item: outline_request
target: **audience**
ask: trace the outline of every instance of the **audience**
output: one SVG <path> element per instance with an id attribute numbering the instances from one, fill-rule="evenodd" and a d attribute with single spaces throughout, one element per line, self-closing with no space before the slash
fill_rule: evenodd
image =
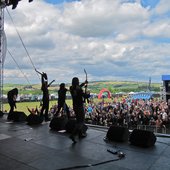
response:
<path id="1" fill-rule="evenodd" d="M 161 100 L 152 98 L 153 99 L 147 100 L 140 99 L 138 100 L 132 100 L 128 98 L 124 99 L 120 100 L 122 101 L 115 99 L 114 101 L 113 99 L 108 102 L 103 100 L 101 102 L 95 103 L 92 99 L 89 103 L 85 104 L 85 123 L 90 124 L 103 126 L 107 126 L 108 127 L 112 125 L 123 126 L 125 126 L 131 129 L 135 128 L 140 125 L 143 126 L 153 127 L 153 126 L 157 128 L 165 128 L 169 126 L 170 124 L 170 110 L 166 102 Z M 70 111 L 71 117 L 74 117 L 74 112 L 72 108 L 70 108 Z"/>

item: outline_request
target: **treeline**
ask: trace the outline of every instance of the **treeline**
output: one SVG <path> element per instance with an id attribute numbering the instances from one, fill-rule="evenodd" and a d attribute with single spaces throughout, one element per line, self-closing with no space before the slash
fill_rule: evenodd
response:
<path id="1" fill-rule="evenodd" d="M 88 89 L 89 89 L 91 93 L 95 93 L 97 94 L 99 93 L 101 89 L 105 88 L 109 90 L 112 93 L 116 93 L 123 92 L 127 93 L 133 91 L 133 92 L 146 91 L 148 90 L 148 83 L 142 82 L 132 82 L 128 81 L 123 82 L 113 81 L 97 81 L 95 82 L 89 82 Z M 4 84 L 3 93 L 5 95 L 6 95 L 8 91 L 15 87 L 19 89 L 20 94 L 27 94 L 38 95 L 42 94 L 41 88 L 41 84 L 31 85 L 13 84 Z M 49 88 L 49 92 L 52 94 L 56 94 L 59 88 L 59 84 L 53 84 L 53 86 Z M 160 92 L 160 83 L 153 83 L 155 84 L 151 84 L 151 91 L 158 92 Z M 66 84 L 66 87 L 69 88 L 70 84 Z"/>

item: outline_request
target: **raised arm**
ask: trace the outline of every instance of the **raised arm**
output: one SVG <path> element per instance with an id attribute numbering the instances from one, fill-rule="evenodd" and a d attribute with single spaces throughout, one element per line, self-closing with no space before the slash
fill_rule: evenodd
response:
<path id="1" fill-rule="evenodd" d="M 42 75 L 44 73 L 39 72 L 36 68 L 35 70 L 38 74 Z"/>

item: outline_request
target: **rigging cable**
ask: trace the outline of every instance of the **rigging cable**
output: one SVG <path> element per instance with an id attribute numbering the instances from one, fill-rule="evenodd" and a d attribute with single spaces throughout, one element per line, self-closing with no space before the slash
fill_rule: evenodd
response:
<path id="1" fill-rule="evenodd" d="M 39 75 L 36 71 L 36 67 L 35 67 L 33 62 L 31 58 L 25 45 L 22 39 L 20 34 L 19 33 L 19 32 L 16 27 L 12 18 L 12 17 L 9 12 L 7 7 L 6 6 L 6 10 L 14 26 L 16 31 L 23 46 L 26 52 L 28 57 L 29 57 L 31 63 L 34 69 L 37 74 L 38 78 L 40 79 Z"/>
<path id="2" fill-rule="evenodd" d="M 29 84 L 31 84 L 28 79 L 24 73 L 21 69 L 16 61 L 9 50 L 7 49 L 8 52 L 11 57 L 21 72 L 24 76 L 25 80 L 26 79 Z"/>

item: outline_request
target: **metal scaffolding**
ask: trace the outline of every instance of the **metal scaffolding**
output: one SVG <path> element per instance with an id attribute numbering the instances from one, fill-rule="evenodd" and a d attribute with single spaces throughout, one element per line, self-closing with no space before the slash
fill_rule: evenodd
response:
<path id="1" fill-rule="evenodd" d="M 3 76 L 4 62 L 6 54 L 6 38 L 4 30 L 4 11 L 5 3 L 2 1 L 1 0 L 0 7 L 0 111 L 3 111 Z"/>

